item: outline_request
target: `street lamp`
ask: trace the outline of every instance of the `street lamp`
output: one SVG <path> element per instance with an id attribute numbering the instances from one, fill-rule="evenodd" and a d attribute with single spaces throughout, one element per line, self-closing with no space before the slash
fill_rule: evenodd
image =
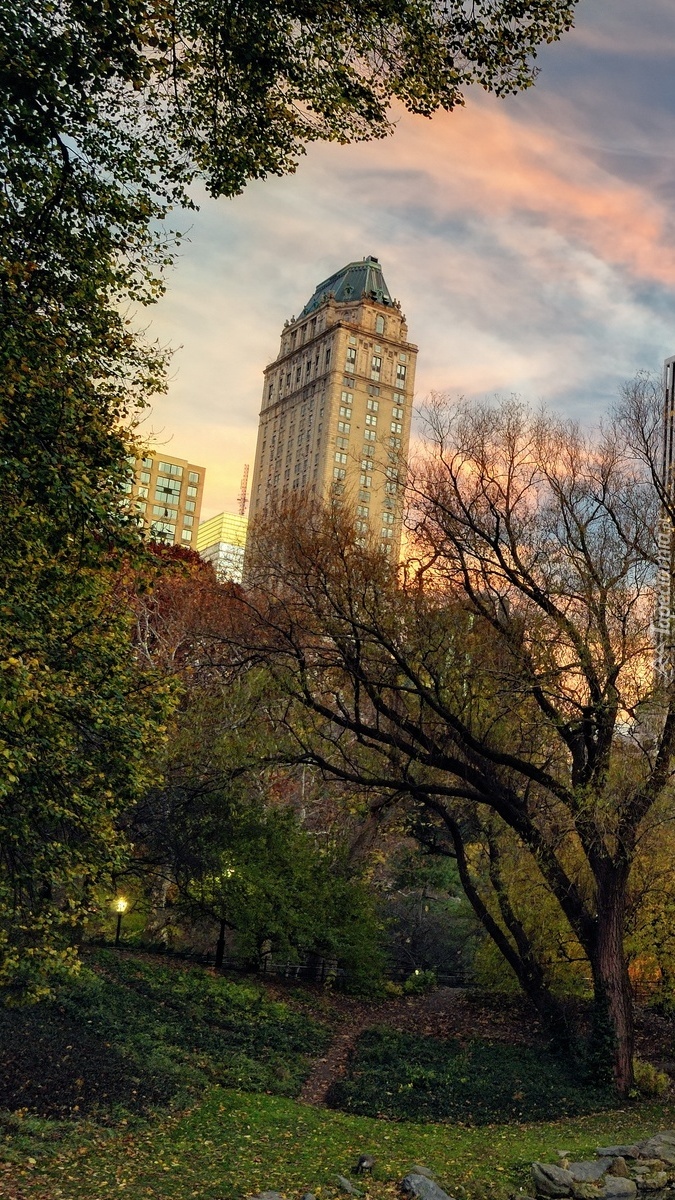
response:
<path id="1" fill-rule="evenodd" d="M 128 906 L 128 902 L 124 897 L 120 897 L 115 901 L 114 908 L 117 914 L 117 922 L 115 940 L 115 948 L 119 947 L 121 930 L 122 917 Z"/>

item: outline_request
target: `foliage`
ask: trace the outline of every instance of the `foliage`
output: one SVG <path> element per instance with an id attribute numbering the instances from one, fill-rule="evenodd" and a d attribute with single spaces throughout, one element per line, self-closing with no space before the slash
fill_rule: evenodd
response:
<path id="1" fill-rule="evenodd" d="M 160 1104 L 183 1102 L 213 1081 L 246 1090 L 292 1095 L 299 1090 L 311 1058 L 325 1048 L 328 1032 L 306 1015 L 298 1016 L 283 1004 L 270 1001 L 260 989 L 209 975 L 205 970 L 186 970 L 99 951 L 75 981 L 60 988 L 55 999 L 36 1012 L 19 1010 L 0 1014 L 4 1062 L 2 1107 L 27 1107 L 42 1116 L 67 1116 L 77 1112 L 109 1116 L 120 1109 L 141 1112 Z"/>
<path id="2" fill-rule="evenodd" d="M 669 1076 L 655 1067 L 650 1063 L 637 1058 L 634 1061 L 634 1085 L 636 1095 L 647 1098 L 661 1098 L 670 1090 L 671 1084 Z"/>
<path id="3" fill-rule="evenodd" d="M 270 1187 L 289 1195 L 337 1195 L 335 1173 L 348 1175 L 362 1152 L 372 1153 L 377 1161 L 367 1191 L 372 1200 L 396 1200 L 398 1181 L 413 1163 L 423 1163 L 436 1172 L 440 1185 L 462 1200 L 502 1200 L 529 1189 L 532 1160 L 556 1161 L 556 1149 L 563 1145 L 574 1159 L 594 1158 L 596 1146 L 618 1141 L 629 1144 L 658 1129 L 672 1128 L 675 1116 L 672 1105 L 634 1104 L 627 1110 L 537 1124 L 512 1124 L 473 1128 L 457 1124 L 393 1123 L 302 1105 L 284 1097 L 235 1093 L 214 1087 L 192 1111 L 135 1129 L 126 1126 L 114 1136 L 91 1127 L 75 1125 L 67 1139 L 52 1147 L 39 1136 L 23 1138 L 17 1164 L 0 1175 L 12 1195 L 12 1186 L 29 1200 L 54 1193 L 58 1187 L 61 1200 L 112 1200 L 122 1192 L 132 1200 L 147 1200 L 148 1194 L 174 1200 L 196 1195 L 209 1200 L 255 1195 Z M 2 1156 L 14 1156 L 15 1133 L 11 1131 L 0 1142 Z"/>
<path id="4" fill-rule="evenodd" d="M 567 1063 L 541 1049 L 475 1041 L 464 1046 L 459 1043 L 374 1029 L 360 1036 L 347 1078 L 334 1084 L 330 1097 L 331 1105 L 349 1112 L 405 1120 L 448 1120 L 480 1125 L 505 1120 L 526 1121 L 552 1119 L 563 1114 L 574 1115 L 612 1106 L 612 1090 L 583 1085 Z"/>
<path id="5" fill-rule="evenodd" d="M 419 995 L 433 990 L 437 984 L 437 979 L 435 971 L 430 969 L 424 970 L 416 969 L 408 976 L 403 986 L 403 992 L 407 995 Z"/>

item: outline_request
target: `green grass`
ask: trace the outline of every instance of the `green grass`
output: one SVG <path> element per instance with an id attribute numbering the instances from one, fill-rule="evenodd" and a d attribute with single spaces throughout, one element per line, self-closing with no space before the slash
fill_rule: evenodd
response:
<path id="1" fill-rule="evenodd" d="M 184 970 L 110 952 L 98 952 L 77 981 L 61 990 L 57 1002 L 26 1010 L 0 1010 L 0 1109 L 25 1108 L 44 1118 L 92 1114 L 100 1116 L 149 1111 L 158 1105 L 185 1104 L 212 1083 L 291 1096 L 297 1093 L 311 1065 L 311 1058 L 320 1053 L 332 1035 L 326 1027 L 268 998 L 263 989 L 213 976 L 201 969 Z"/>
<path id="2" fill-rule="evenodd" d="M 367 1030 L 359 1039 L 347 1077 L 337 1082 L 331 1090 L 330 1105 L 354 1114 L 418 1121 L 449 1120 L 478 1124 L 509 1120 L 522 1121 L 547 1119 L 593 1112 L 612 1107 L 616 1102 L 610 1091 L 581 1080 L 581 1068 L 541 1049 L 507 1045 L 476 1040 L 467 1045 L 383 1029 Z"/>
<path id="3" fill-rule="evenodd" d="M 12 1197 L 22 1194 L 30 1200 L 112 1200 L 123 1195 L 130 1200 L 190 1200 L 237 1200 L 267 1187 L 294 1197 L 309 1189 L 322 1197 L 336 1196 L 335 1173 L 348 1174 L 360 1153 L 372 1152 L 378 1160 L 373 1180 L 365 1184 L 372 1200 L 392 1200 L 398 1192 L 394 1185 L 413 1162 L 421 1162 L 436 1171 L 439 1180 L 454 1196 L 498 1200 L 529 1186 L 529 1163 L 534 1159 L 555 1160 L 557 1148 L 566 1147 L 576 1158 L 594 1153 L 595 1146 L 612 1141 L 626 1142 L 675 1124 L 675 1110 L 669 1105 L 641 1104 L 628 1110 L 544 1123 L 470 1128 L 454 1125 L 395 1123 L 307 1107 L 285 1097 L 245 1094 L 215 1087 L 190 1112 L 111 1132 L 86 1124 L 73 1129 L 60 1144 L 35 1136 L 31 1153 L 26 1155 L 26 1135 L 15 1161 L 0 1172 L 0 1194 Z M 5 1154 L 11 1154 L 12 1134 L 7 1136 Z"/>

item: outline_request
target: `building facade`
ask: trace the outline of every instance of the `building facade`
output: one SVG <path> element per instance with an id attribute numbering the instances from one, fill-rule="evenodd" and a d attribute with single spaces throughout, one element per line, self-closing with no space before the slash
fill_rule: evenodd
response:
<path id="1" fill-rule="evenodd" d="M 243 575 L 244 557 L 248 520 L 246 516 L 224 512 L 201 523 L 197 533 L 196 548 L 205 561 L 211 562 L 219 579 L 241 583 Z"/>
<path id="2" fill-rule="evenodd" d="M 357 533 L 365 540 L 371 534 L 386 552 L 398 556 L 401 531 L 401 486 L 407 460 L 417 349 L 408 339 L 408 328 L 399 303 L 390 296 L 378 259 L 370 256 L 347 265 L 319 285 L 299 316 L 284 323 L 278 356 L 265 370 L 250 507 L 251 520 L 264 513 L 266 505 L 300 489 L 312 491 L 322 501 L 338 495 L 353 507 Z"/>
<path id="3" fill-rule="evenodd" d="M 142 513 L 145 524 L 154 540 L 195 548 L 204 488 L 205 469 L 186 460 L 152 452 L 136 461 L 131 489 L 138 510 Z"/>

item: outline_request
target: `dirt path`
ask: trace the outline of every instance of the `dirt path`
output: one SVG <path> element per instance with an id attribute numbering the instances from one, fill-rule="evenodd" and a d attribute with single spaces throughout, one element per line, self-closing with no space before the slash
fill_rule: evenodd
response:
<path id="1" fill-rule="evenodd" d="M 324 1104 L 332 1084 L 345 1074 L 349 1057 L 360 1034 L 373 1020 L 364 1014 L 352 1019 L 338 1034 L 329 1047 L 325 1056 L 317 1061 L 304 1084 L 299 1097 L 300 1102 L 319 1107 Z"/>

